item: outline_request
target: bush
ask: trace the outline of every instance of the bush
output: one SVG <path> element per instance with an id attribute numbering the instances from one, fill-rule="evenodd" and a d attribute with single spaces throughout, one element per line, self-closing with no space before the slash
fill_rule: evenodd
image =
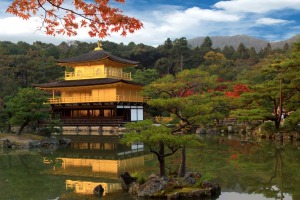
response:
<path id="1" fill-rule="evenodd" d="M 285 129 L 291 131 L 295 131 L 299 132 L 300 130 L 300 109 L 299 109 L 294 112 L 293 112 L 285 119 L 284 126 Z"/>
<path id="2" fill-rule="evenodd" d="M 146 175 L 142 172 L 140 171 L 136 171 L 132 173 L 131 176 L 135 178 L 136 178 L 136 183 L 137 181 L 140 185 L 141 184 L 145 183 L 147 178 L 146 179 Z"/>
<path id="3" fill-rule="evenodd" d="M 276 133 L 275 122 L 269 121 L 268 122 L 264 122 L 260 127 L 261 129 L 261 133 L 266 135 L 270 136 L 274 133 Z"/>

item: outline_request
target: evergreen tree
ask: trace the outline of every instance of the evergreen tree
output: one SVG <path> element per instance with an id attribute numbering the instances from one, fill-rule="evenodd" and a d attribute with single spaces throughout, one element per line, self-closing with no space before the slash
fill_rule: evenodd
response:
<path id="1" fill-rule="evenodd" d="M 230 60 L 231 58 L 232 60 L 235 59 L 236 55 L 236 52 L 234 48 L 232 47 L 234 46 L 229 46 L 228 48 L 227 44 L 223 49 L 222 51 L 223 55 L 227 58 L 226 59 Z"/>
<path id="2" fill-rule="evenodd" d="M 20 88 L 17 94 L 8 100 L 5 104 L 5 111 L 11 116 L 9 120 L 10 124 L 13 125 L 20 126 L 19 131 L 18 129 L 17 135 L 21 135 L 24 128 L 31 123 L 38 120 L 42 120 L 49 119 L 50 112 L 48 112 L 50 108 L 49 104 L 44 104 L 47 99 L 47 95 L 42 91 L 30 88 Z"/>
<path id="3" fill-rule="evenodd" d="M 205 54 L 208 52 L 214 50 L 212 49 L 212 45 L 213 45 L 211 40 L 210 37 L 205 37 L 204 41 L 203 42 L 200 47 L 201 51 Z"/>
<path id="4" fill-rule="evenodd" d="M 180 134 L 189 134 L 191 129 L 195 125 L 207 125 L 212 123 L 213 121 L 224 117 L 228 112 L 224 98 L 217 95 L 217 93 L 213 93 L 207 92 L 210 88 L 214 88 L 217 79 L 215 76 L 211 76 L 206 72 L 196 69 L 184 70 L 175 75 L 168 75 L 146 86 L 144 90 L 145 95 L 151 97 L 147 104 L 163 113 L 167 114 L 174 120 L 171 122 L 177 124 L 172 128 L 171 133 L 175 135 Z M 179 176 L 184 176 L 186 168 L 185 157 L 185 145 L 182 148 L 182 158 L 179 172 Z"/>
<path id="5" fill-rule="evenodd" d="M 245 59 L 249 58 L 249 50 L 247 49 L 243 43 L 240 43 L 238 47 L 236 52 L 237 54 L 237 58 L 241 59 Z"/>

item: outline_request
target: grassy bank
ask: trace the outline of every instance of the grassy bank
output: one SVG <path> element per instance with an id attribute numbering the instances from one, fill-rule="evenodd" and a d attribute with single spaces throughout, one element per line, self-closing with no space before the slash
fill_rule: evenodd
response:
<path id="1" fill-rule="evenodd" d="M 17 144 L 28 144 L 29 141 L 34 140 L 40 140 L 44 137 L 33 134 L 24 134 L 20 135 L 12 134 L 8 134 L 0 133 L 0 140 L 2 141 L 3 139 L 7 139 Z"/>

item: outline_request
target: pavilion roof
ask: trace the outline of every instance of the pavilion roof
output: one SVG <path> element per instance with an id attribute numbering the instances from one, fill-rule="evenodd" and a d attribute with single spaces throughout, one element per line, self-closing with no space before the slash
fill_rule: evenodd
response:
<path id="1" fill-rule="evenodd" d="M 117 83 L 125 83 L 133 85 L 143 86 L 144 85 L 136 82 L 120 79 L 104 78 L 100 78 L 98 79 L 90 79 L 76 80 L 72 80 L 56 82 L 47 83 L 39 84 L 33 84 L 34 87 L 47 89 L 48 88 L 52 88 L 71 87 L 86 86 L 97 85 L 101 85 Z"/>
<path id="2" fill-rule="evenodd" d="M 60 64 L 74 63 L 87 62 L 92 62 L 99 61 L 105 59 L 109 59 L 115 62 L 116 62 L 129 65 L 136 65 L 140 62 L 134 61 L 133 61 L 115 56 L 101 49 L 100 50 L 96 49 L 94 50 L 89 52 L 75 57 L 67 58 L 63 59 L 59 59 L 56 61 Z"/>

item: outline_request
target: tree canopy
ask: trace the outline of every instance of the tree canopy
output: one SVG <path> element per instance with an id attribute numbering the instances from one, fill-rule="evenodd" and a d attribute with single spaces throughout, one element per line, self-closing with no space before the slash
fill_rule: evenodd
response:
<path id="1" fill-rule="evenodd" d="M 175 125 L 171 129 L 171 133 L 174 135 L 182 135 L 189 134 L 192 128 L 197 125 L 198 126 L 211 124 L 216 120 L 224 118 L 228 112 L 227 109 L 226 102 L 223 97 L 214 92 L 209 92 L 210 89 L 215 87 L 217 80 L 217 76 L 211 76 L 206 72 L 199 69 L 193 69 L 189 70 L 184 70 L 174 75 L 169 74 L 151 83 L 145 87 L 144 92 L 146 96 L 150 96 L 152 98 L 147 102 L 153 108 L 159 110 L 159 112 L 164 114 L 172 119 L 171 123 Z M 179 172 L 179 176 L 184 176 L 186 168 L 185 159 L 185 147 L 183 144 L 182 149 L 182 160 Z"/>
<path id="2" fill-rule="evenodd" d="M 185 146 L 189 143 L 189 147 L 200 147 L 202 143 L 200 143 L 195 135 L 179 135 L 173 134 L 170 128 L 162 124 L 155 124 L 150 120 L 141 121 L 134 123 L 130 123 L 126 124 L 126 128 L 127 132 L 124 136 L 121 141 L 128 144 L 141 142 L 146 145 L 150 152 L 154 154 L 157 158 L 159 162 L 160 170 L 160 176 L 166 176 L 165 165 L 165 158 L 172 155 Z"/>
<path id="3" fill-rule="evenodd" d="M 258 64 L 256 65 L 256 69 L 250 72 L 245 77 L 250 88 L 251 92 L 245 93 L 241 96 L 239 108 L 233 111 L 232 115 L 246 121 L 253 120 L 269 120 L 273 121 L 276 129 L 280 129 L 280 124 L 283 119 L 288 113 L 293 112 L 299 109 L 299 81 L 300 61 L 299 56 L 300 48 L 300 42 L 298 42 L 293 45 L 292 52 L 286 55 L 280 54 L 270 55 Z M 296 115 L 291 115 L 292 117 Z"/>
<path id="4" fill-rule="evenodd" d="M 50 115 L 50 104 L 43 104 L 47 99 L 47 94 L 42 91 L 30 88 L 20 88 L 17 94 L 8 100 L 5 106 L 5 111 L 10 115 L 9 122 L 13 125 L 20 126 L 19 130 L 18 130 L 17 134 L 20 135 L 25 127 L 31 122 L 34 122 L 38 120 L 44 120 L 49 119 Z"/>
<path id="5" fill-rule="evenodd" d="M 41 26 L 37 28 L 40 29 L 45 28 L 46 34 L 51 35 L 67 34 L 69 36 L 77 35 L 77 30 L 84 27 L 89 29 L 88 33 L 91 37 L 95 37 L 103 38 L 113 32 L 117 32 L 124 36 L 129 33 L 133 33 L 144 25 L 138 20 L 133 17 L 126 16 L 120 9 L 111 7 L 109 4 L 110 0 L 96 0 L 91 3 L 86 0 L 73 0 L 71 5 L 67 0 L 14 0 L 6 11 L 23 19 L 26 20 L 34 16 L 39 16 L 41 19 Z M 125 0 L 115 0 L 115 2 L 121 3 L 125 3 Z"/>
<path id="6" fill-rule="evenodd" d="M 200 103 L 206 99 L 210 106 L 214 102 L 218 109 L 225 108 L 214 113 L 217 120 L 226 115 L 228 108 L 225 104 L 224 96 L 233 97 L 228 100 L 234 104 L 238 100 L 246 100 L 232 106 L 232 110 L 240 109 L 245 106 L 244 119 L 264 119 L 272 117 L 274 106 L 267 102 L 259 89 L 265 89 L 264 94 L 269 95 L 279 91 L 280 76 L 275 76 L 275 72 L 289 65 L 289 69 L 284 74 L 282 84 L 284 101 L 283 108 L 287 111 L 295 111 L 299 106 L 299 83 L 297 67 L 299 60 L 297 45 L 285 45 L 284 49 L 268 49 L 268 54 L 257 53 L 253 47 L 249 49 L 245 47 L 244 51 L 250 55 L 245 59 L 231 46 L 225 46 L 222 50 L 213 48 L 207 38 L 207 45 L 203 45 L 193 49 L 189 48 L 185 38 L 173 40 L 167 39 L 164 44 L 157 47 L 153 47 L 142 44 L 136 44 L 132 42 L 128 44 L 101 41 L 104 49 L 112 54 L 123 58 L 141 62 L 137 67 L 128 69 L 132 74 L 133 80 L 144 84 L 164 82 L 166 91 L 177 85 L 179 89 L 187 81 L 183 78 L 174 81 L 179 72 L 191 69 L 191 74 L 198 70 L 209 75 L 213 81 L 207 80 L 210 86 L 201 90 L 201 83 L 199 89 L 194 88 L 183 93 L 184 98 L 196 94 L 205 97 L 201 100 L 195 100 Z M 31 44 L 22 41 L 15 43 L 0 40 L 0 110 L 2 111 L 10 96 L 15 95 L 19 88 L 32 87 L 32 84 L 36 84 L 63 80 L 64 72 L 71 69 L 56 65 L 55 60 L 80 55 L 93 50 L 97 44 L 77 41 L 62 42 L 58 45 L 43 43 L 38 41 Z M 145 110 L 154 115 L 171 115 L 165 110 L 161 111 L 153 107 Z M 1 118 L 0 126 L 3 130 L 7 120 L 7 115 Z M 200 120 L 207 125 L 211 125 L 210 117 L 205 121 L 203 116 Z M 160 96 L 151 93 L 147 96 L 158 98 Z M 255 105 L 259 105 L 260 112 L 255 111 Z M 252 92 L 244 92 L 244 85 Z M 255 103 L 249 103 L 250 99 L 257 99 Z M 188 75 L 187 80 L 195 78 Z M 207 46 L 210 48 L 205 50 L 203 46 Z M 290 100 L 284 100 L 292 95 Z M 296 124 L 295 121 L 289 124 Z M 177 93 L 175 98 L 179 98 Z M 273 86 L 269 85 L 273 82 Z"/>

